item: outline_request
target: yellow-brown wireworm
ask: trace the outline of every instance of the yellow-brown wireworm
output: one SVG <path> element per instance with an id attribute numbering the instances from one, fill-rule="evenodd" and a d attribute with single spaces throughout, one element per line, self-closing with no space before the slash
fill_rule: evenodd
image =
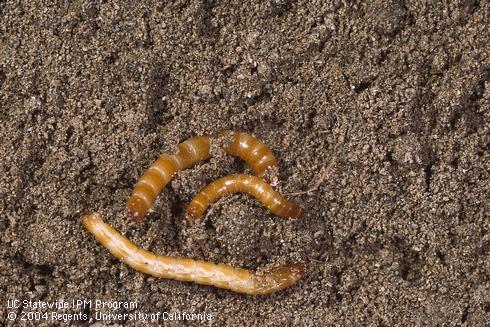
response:
<path id="1" fill-rule="evenodd" d="M 108 249 L 117 258 L 134 269 L 141 272 L 158 277 L 173 279 L 181 281 L 190 281 L 200 284 L 213 286 L 251 295 L 267 294 L 287 288 L 303 276 L 304 272 L 304 264 L 298 263 L 272 269 L 260 274 L 244 269 L 237 268 L 227 265 L 183 258 L 176 258 L 157 255 L 138 246 L 119 233 L 109 225 L 103 222 L 99 215 L 95 213 L 83 216 L 82 221 L 88 231 L 94 235 L 98 242 Z"/>
<path id="2" fill-rule="evenodd" d="M 232 142 L 225 146 L 224 150 L 228 153 L 239 157 L 246 161 L 251 168 L 255 176 L 262 178 L 264 178 L 269 168 L 277 166 L 277 160 L 274 156 L 271 151 L 266 145 L 256 138 L 246 133 L 229 131 L 225 131 L 222 135 L 228 136 L 232 136 Z"/>
<path id="3" fill-rule="evenodd" d="M 128 201 L 128 210 L 135 220 L 141 220 L 152 205 L 156 198 L 163 188 L 172 178 L 177 171 L 184 169 L 197 162 L 209 158 L 210 141 L 208 136 L 201 136 L 192 138 L 178 145 L 176 153 L 172 155 L 165 154 L 155 161 L 138 181 Z"/>
<path id="4" fill-rule="evenodd" d="M 266 175 L 270 168 L 277 166 L 277 161 L 267 146 L 251 135 L 240 132 L 226 131 L 215 137 L 201 136 L 192 138 L 178 145 L 175 153 L 171 155 L 164 154 L 150 166 L 150 167 L 138 181 L 128 201 L 128 211 L 135 220 L 141 220 L 145 215 L 166 184 L 171 180 L 175 173 L 188 167 L 195 163 L 208 158 L 210 155 L 211 141 L 214 139 L 224 139 L 229 138 L 229 142 L 225 142 L 222 146 L 224 150 L 228 153 L 239 157 L 246 161 L 256 176 L 263 178 L 267 177 Z"/>
<path id="5" fill-rule="evenodd" d="M 289 201 L 279 193 L 273 190 L 271 186 L 259 178 L 254 176 L 241 174 L 227 176 L 212 182 L 199 192 L 189 205 L 187 209 L 187 215 L 191 218 L 197 218 L 201 217 L 210 204 L 227 194 L 239 192 L 244 192 L 252 195 L 261 202 L 275 215 L 286 218 L 300 218 L 303 213 L 303 209 L 295 203 Z"/>

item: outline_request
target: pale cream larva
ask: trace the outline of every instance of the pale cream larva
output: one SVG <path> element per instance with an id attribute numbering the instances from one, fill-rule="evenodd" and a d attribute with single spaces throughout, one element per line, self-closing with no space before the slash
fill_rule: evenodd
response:
<path id="1" fill-rule="evenodd" d="M 235 292 L 253 295 L 267 294 L 287 288 L 299 280 L 304 275 L 304 266 L 301 262 L 269 270 L 260 274 L 244 269 L 237 268 L 227 265 L 183 258 L 176 258 L 157 255 L 138 246 L 120 234 L 108 224 L 104 223 L 97 213 L 83 216 L 83 223 L 89 232 L 93 234 L 99 243 L 105 247 L 117 258 L 134 269 L 144 273 L 158 277 L 173 279 L 181 281 L 190 281 L 198 284 L 209 285 L 230 290 Z"/>

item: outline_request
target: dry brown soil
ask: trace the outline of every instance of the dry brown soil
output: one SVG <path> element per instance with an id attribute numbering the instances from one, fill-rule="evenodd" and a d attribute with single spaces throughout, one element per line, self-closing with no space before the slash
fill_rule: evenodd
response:
<path id="1" fill-rule="evenodd" d="M 34 325 L 38 323 L 8 320 L 7 300 L 27 299 L 51 302 L 61 299 L 118 300 L 138 301 L 138 309 L 115 311 L 121 313 L 169 311 L 212 314 L 209 325 L 262 326 L 384 325 L 389 326 L 463 325 L 482 326 L 490 320 L 489 250 L 490 90 L 489 26 L 490 2 L 477 0 L 424 2 L 412 0 L 372 1 L 365 2 L 293 0 L 247 1 L 77 1 L 38 1 L 0 1 L 0 325 Z M 217 157 L 178 174 L 164 191 L 143 223 L 132 223 L 126 213 L 126 201 L 136 180 L 161 153 L 171 152 L 175 145 L 193 136 L 216 133 L 224 129 L 247 131 L 264 141 L 279 159 L 282 179 L 277 188 L 284 193 L 314 191 L 288 196 L 303 205 L 307 214 L 297 222 L 274 217 L 253 198 L 244 194 L 229 196 L 216 203 L 203 221 L 192 225 L 184 217 L 185 206 L 204 185 L 221 176 L 247 169 L 242 161 L 228 156 Z M 307 273 L 297 285 L 269 296 L 253 297 L 201 285 L 154 278 L 135 271 L 115 259 L 81 226 L 81 214 L 94 211 L 140 246 L 160 254 L 195 258 L 258 270 L 296 261 L 307 263 Z M 74 324 L 151 325 L 140 320 L 96 321 L 94 308 L 80 310 L 91 319 Z"/>

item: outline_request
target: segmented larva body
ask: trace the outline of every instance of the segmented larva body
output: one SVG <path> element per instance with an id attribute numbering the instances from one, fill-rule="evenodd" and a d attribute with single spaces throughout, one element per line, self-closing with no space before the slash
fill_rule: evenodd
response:
<path id="1" fill-rule="evenodd" d="M 172 155 L 165 154 L 155 161 L 139 180 L 136 184 L 131 196 L 128 201 L 128 210 L 135 220 L 141 220 L 152 205 L 156 198 L 161 192 L 164 187 L 173 177 L 175 173 L 188 167 L 197 162 L 209 158 L 210 141 L 208 136 L 201 136 L 192 138 L 178 145 L 176 153 Z"/>
<path id="2" fill-rule="evenodd" d="M 223 134 L 227 136 L 232 134 L 233 138 L 231 143 L 223 149 L 228 153 L 237 156 L 245 160 L 252 170 L 255 176 L 262 178 L 264 178 L 268 169 L 277 166 L 277 160 L 274 156 L 271 151 L 266 145 L 256 138 L 246 133 L 229 131 L 225 131 Z"/>
<path id="3" fill-rule="evenodd" d="M 157 277 L 173 279 L 181 281 L 191 281 L 198 284 L 209 285 L 251 295 L 268 294 L 288 287 L 301 278 L 304 273 L 304 265 L 300 263 L 293 264 L 273 269 L 261 274 L 223 264 L 216 264 L 208 262 L 182 258 L 175 258 L 157 255 L 136 245 L 120 234 L 108 224 L 104 223 L 98 214 L 92 214 L 82 217 L 83 223 L 89 232 L 93 234 L 99 243 L 105 247 L 116 257 L 129 266 L 138 271 Z"/>
<path id="4" fill-rule="evenodd" d="M 159 159 L 155 161 L 139 180 L 136 184 L 131 196 L 128 201 L 128 210 L 135 220 L 141 220 L 145 215 L 166 184 L 171 180 L 175 173 L 188 167 L 195 163 L 210 157 L 211 137 L 207 136 L 198 136 L 190 139 L 178 145 L 177 150 L 173 155 L 164 154 Z M 239 157 L 246 161 L 256 175 L 260 177 L 264 177 L 268 169 L 277 165 L 277 161 L 270 150 L 262 143 L 257 139 L 245 133 L 227 131 L 222 133 L 219 137 L 224 138 L 231 137 L 229 144 L 223 146 L 224 150 L 228 153 Z"/>
<path id="5" fill-rule="evenodd" d="M 239 192 L 244 192 L 252 195 L 261 202 L 275 215 L 285 218 L 300 218 L 303 213 L 303 209 L 296 204 L 288 200 L 280 194 L 272 189 L 272 187 L 259 178 L 254 176 L 241 174 L 237 174 L 224 177 L 209 184 L 196 195 L 187 208 L 187 215 L 191 218 L 198 218 L 202 216 L 210 204 L 216 201 L 223 196 L 227 194 Z"/>

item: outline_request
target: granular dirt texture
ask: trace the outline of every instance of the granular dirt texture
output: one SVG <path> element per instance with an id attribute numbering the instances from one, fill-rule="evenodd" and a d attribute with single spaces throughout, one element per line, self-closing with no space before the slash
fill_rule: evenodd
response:
<path id="1" fill-rule="evenodd" d="M 490 321 L 490 241 L 489 228 L 490 114 L 489 1 L 423 1 L 406 0 L 353 2 L 304 0 L 234 1 L 187 0 L 171 1 L 75 1 L 0 1 L 0 325 L 64 325 L 60 320 L 21 321 L 22 308 L 8 308 L 8 300 L 39 300 L 50 303 L 63 299 L 137 301 L 138 309 L 119 309 L 110 313 L 163 312 L 210 313 L 211 321 L 187 321 L 188 325 L 245 326 L 318 326 L 333 325 L 426 326 L 457 325 L 482 326 Z M 249 132 L 267 144 L 279 160 L 280 183 L 274 187 L 305 208 L 304 218 L 293 221 L 272 216 L 257 200 L 245 194 L 227 196 L 211 206 L 202 222 L 192 223 L 185 218 L 185 207 L 203 186 L 219 177 L 248 170 L 242 161 L 227 155 L 217 156 L 178 174 L 166 187 L 143 222 L 136 224 L 127 216 L 126 202 L 137 179 L 161 153 L 171 153 L 177 144 L 193 136 L 213 134 L 226 129 Z M 211 287 L 146 276 L 119 262 L 82 227 L 81 214 L 98 211 L 104 220 L 142 247 L 159 254 L 200 259 L 259 271 L 286 263 L 305 262 L 307 274 L 294 286 L 272 295 L 253 297 Z M 77 325 L 176 325 L 184 321 L 97 320 L 95 307 L 62 311 L 87 315 L 88 319 L 71 322 Z M 12 322 L 10 312 L 19 316 Z"/>

